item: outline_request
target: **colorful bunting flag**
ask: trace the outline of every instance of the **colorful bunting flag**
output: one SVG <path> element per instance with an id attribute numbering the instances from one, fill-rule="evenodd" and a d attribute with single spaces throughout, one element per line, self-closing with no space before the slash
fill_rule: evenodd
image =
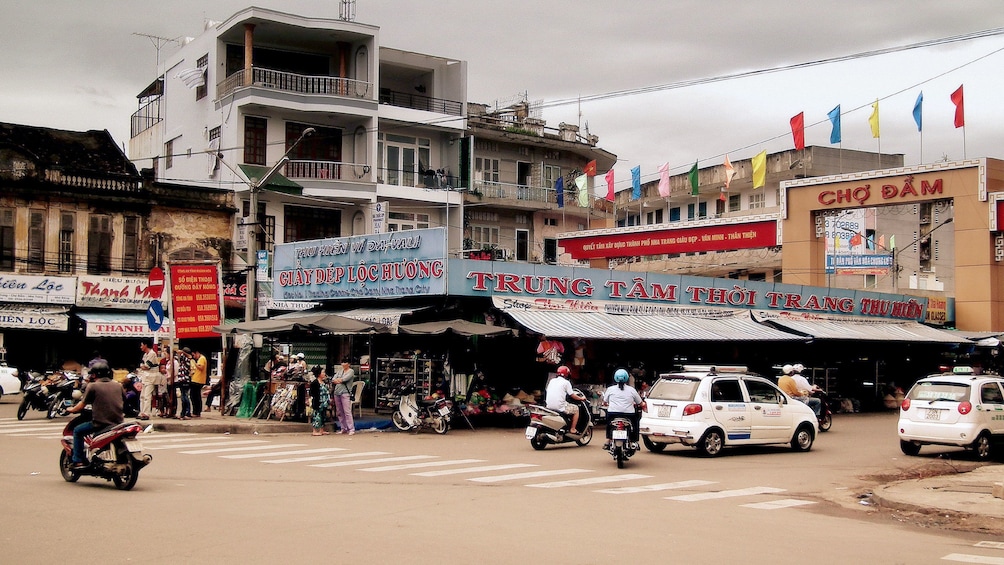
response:
<path id="1" fill-rule="evenodd" d="M 869 124 L 873 138 L 880 138 L 879 119 L 879 103 L 878 98 L 875 103 L 874 102 L 872 106 L 873 110 L 872 113 L 868 119 Z"/>
<path id="2" fill-rule="evenodd" d="M 804 142 L 804 112 L 801 112 L 790 119 L 790 123 L 795 150 L 799 151 L 804 150 L 805 145 Z"/>
<path id="3" fill-rule="evenodd" d="M 727 201 L 726 190 L 723 186 L 720 192 L 720 194 L 718 199 L 722 202 L 726 202 Z"/>
<path id="4" fill-rule="evenodd" d="M 885 250 L 887 251 L 888 249 L 885 244 L 885 235 L 883 234 L 879 236 L 878 242 L 877 244 L 880 249 Z"/>
<path id="5" fill-rule="evenodd" d="M 615 200 L 614 182 L 614 169 L 610 169 L 605 175 L 605 179 L 607 183 L 607 189 L 606 200 L 612 202 Z"/>
<path id="6" fill-rule="evenodd" d="M 889 240 L 889 244 L 890 250 L 896 250 L 895 234 L 890 236 Z"/>
<path id="7" fill-rule="evenodd" d="M 688 174 L 689 181 L 691 186 L 691 192 L 692 196 L 699 196 L 698 167 L 698 161 L 695 161 L 694 165 L 690 170 Z"/>
<path id="8" fill-rule="evenodd" d="M 595 176 L 597 172 L 597 164 L 596 160 L 592 160 L 586 165 L 584 169 L 584 174 L 588 176 Z"/>
<path id="9" fill-rule="evenodd" d="M 577 177 L 574 182 L 578 190 L 578 202 L 579 206 L 585 208 L 589 207 L 589 196 L 587 188 L 587 184 L 588 180 L 587 175 L 584 174 Z"/>
<path id="10" fill-rule="evenodd" d="M 861 235 L 862 234 L 856 233 L 850 238 L 850 246 L 853 246 L 852 247 L 861 245 L 863 239 Z"/>
<path id="11" fill-rule="evenodd" d="M 915 103 L 913 110 L 913 115 L 916 125 L 917 123 L 918 132 L 922 132 L 922 114 L 923 96 L 923 92 L 921 91 L 918 96 Z"/>
<path id="12" fill-rule="evenodd" d="M 766 152 L 765 150 L 755 156 L 751 159 L 753 171 L 753 189 L 765 186 L 766 162 Z"/>
<path id="13" fill-rule="evenodd" d="M 725 184 L 725 188 L 729 190 L 730 183 L 736 173 L 734 168 L 730 162 L 727 154 L 726 153 L 724 162 Z"/>
<path id="14" fill-rule="evenodd" d="M 659 194 L 663 197 L 670 197 L 669 164 L 668 162 L 659 167 L 660 179 L 658 189 Z"/>
<path id="15" fill-rule="evenodd" d="M 641 188 L 641 177 L 640 166 L 637 166 L 631 169 L 632 181 L 632 200 L 636 200 L 640 199 L 642 195 Z"/>
<path id="16" fill-rule="evenodd" d="M 831 122 L 832 126 L 830 138 L 830 144 L 836 144 L 841 142 L 841 108 L 839 104 L 827 114 Z"/>
<path id="17" fill-rule="evenodd" d="M 954 121 L 955 128 L 964 127 L 965 123 L 964 111 L 964 107 L 963 84 L 958 89 L 951 94 L 951 100 L 956 106 Z"/>
<path id="18" fill-rule="evenodd" d="M 563 177 L 559 177 L 555 183 L 555 188 L 556 194 L 557 204 L 559 208 L 564 208 L 564 194 Z"/>

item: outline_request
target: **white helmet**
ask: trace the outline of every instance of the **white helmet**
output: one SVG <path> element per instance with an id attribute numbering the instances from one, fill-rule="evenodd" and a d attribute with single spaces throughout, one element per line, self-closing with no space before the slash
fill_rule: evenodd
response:
<path id="1" fill-rule="evenodd" d="M 799 373 L 799 374 L 803 372 L 805 368 L 803 364 L 799 363 L 797 363 L 793 365 L 793 369 L 795 373 Z"/>
<path id="2" fill-rule="evenodd" d="M 790 364 L 785 364 L 782 368 L 782 373 L 785 375 L 791 375 L 794 369 L 792 365 Z"/>

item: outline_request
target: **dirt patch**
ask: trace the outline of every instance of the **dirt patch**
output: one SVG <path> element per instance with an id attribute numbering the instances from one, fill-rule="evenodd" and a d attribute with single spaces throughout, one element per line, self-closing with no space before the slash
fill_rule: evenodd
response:
<path id="1" fill-rule="evenodd" d="M 863 480 L 877 484 L 885 484 L 905 480 L 922 479 L 970 472 L 975 469 L 987 465 L 987 463 L 968 461 L 960 461 L 944 458 L 935 459 L 922 461 L 909 467 L 893 469 L 882 473 L 862 476 Z"/>

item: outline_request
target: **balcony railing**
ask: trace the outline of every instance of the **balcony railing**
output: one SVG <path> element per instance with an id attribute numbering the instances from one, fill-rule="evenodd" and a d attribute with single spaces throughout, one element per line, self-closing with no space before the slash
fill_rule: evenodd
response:
<path id="1" fill-rule="evenodd" d="M 217 85 L 217 97 L 222 98 L 244 87 L 254 87 L 271 89 L 302 94 L 342 96 L 356 98 L 369 98 L 372 88 L 371 83 L 354 79 L 339 77 L 303 75 L 254 67 L 252 71 L 252 81 L 248 83 L 243 69 L 234 73 L 227 77 Z"/>
<path id="2" fill-rule="evenodd" d="M 473 195 L 490 198 L 504 199 L 552 204 L 557 204 L 557 196 L 554 188 L 475 180 L 471 191 Z M 579 207 L 576 189 L 566 190 L 564 192 L 564 206 L 569 207 Z"/>
<path id="3" fill-rule="evenodd" d="M 451 100 L 435 98 L 419 94 L 415 94 L 387 89 L 380 89 L 379 103 L 383 104 L 451 115 L 461 116 L 463 107 L 461 102 Z"/>
<path id="4" fill-rule="evenodd" d="M 160 122 L 162 120 L 161 113 L 161 98 L 158 97 L 137 110 L 131 117 L 131 130 L 130 137 L 133 138 Z"/>
<path id="5" fill-rule="evenodd" d="M 287 178 L 294 179 L 333 180 L 350 180 L 357 181 L 362 180 L 366 181 L 370 180 L 371 167 L 366 164 L 345 162 L 325 161 L 293 160 L 286 164 L 284 173 Z"/>

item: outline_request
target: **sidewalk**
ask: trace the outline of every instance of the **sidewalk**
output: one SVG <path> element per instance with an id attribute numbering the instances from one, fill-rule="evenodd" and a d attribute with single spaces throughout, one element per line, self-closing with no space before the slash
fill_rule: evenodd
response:
<path id="1" fill-rule="evenodd" d="M 901 481 L 884 485 L 876 489 L 872 498 L 878 505 L 906 511 L 927 512 L 934 510 L 946 510 L 971 514 L 1004 520 L 1004 499 L 993 496 L 994 484 L 1004 482 L 1004 466 L 996 463 L 964 473 Z"/>
<path id="2" fill-rule="evenodd" d="M 155 432 L 225 433 L 236 434 L 262 434 L 307 433 L 311 432 L 311 426 L 308 422 L 280 421 L 274 419 L 240 418 L 233 416 L 224 416 L 217 410 L 210 411 L 203 410 L 201 417 L 188 420 L 181 420 L 154 416 L 145 421 L 138 421 L 145 426 L 152 425 Z M 395 429 L 388 414 L 377 414 L 372 410 L 363 409 L 361 418 L 354 417 L 354 425 L 357 430 L 376 428 L 377 429 Z M 324 427 L 330 431 L 333 424 L 329 421 Z"/>

